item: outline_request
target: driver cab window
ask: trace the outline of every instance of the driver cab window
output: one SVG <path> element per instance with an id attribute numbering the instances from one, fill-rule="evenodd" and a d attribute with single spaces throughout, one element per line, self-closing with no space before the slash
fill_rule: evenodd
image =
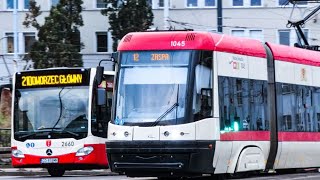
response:
<path id="1" fill-rule="evenodd" d="M 104 75 L 101 84 L 95 86 L 93 90 L 92 114 L 92 127 L 91 125 L 92 133 L 93 135 L 101 137 L 107 137 L 107 125 L 111 118 L 112 99 L 113 93 L 113 75 Z M 103 101 L 102 103 L 100 102 Z"/>
<path id="2" fill-rule="evenodd" d="M 194 117 L 194 120 L 197 121 L 205 118 L 212 117 L 213 110 L 212 103 L 212 96 L 213 98 L 212 89 L 212 74 L 213 52 L 211 51 L 201 51 L 198 64 L 196 65 L 195 70 L 194 88 L 193 99 L 193 107 L 192 109 Z"/>

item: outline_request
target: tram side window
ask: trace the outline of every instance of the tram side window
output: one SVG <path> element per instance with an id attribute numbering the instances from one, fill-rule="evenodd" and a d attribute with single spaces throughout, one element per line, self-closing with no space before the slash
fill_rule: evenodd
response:
<path id="1" fill-rule="evenodd" d="M 103 89 L 105 93 L 106 101 L 103 105 L 98 105 L 97 102 L 97 90 L 95 87 L 93 91 L 92 112 L 92 118 L 91 122 L 92 122 L 91 130 L 93 135 L 106 138 L 107 136 L 107 127 L 109 120 L 110 122 L 111 114 L 112 102 L 113 82 L 113 77 L 111 76 L 104 76 L 102 82 L 97 88 Z"/>
<path id="2" fill-rule="evenodd" d="M 269 119 L 267 113 L 267 81 L 226 77 L 221 76 L 218 78 L 219 94 L 220 120 L 221 127 L 220 127 L 222 131 L 258 131 L 269 130 Z"/>
<path id="3" fill-rule="evenodd" d="M 212 105 L 212 96 L 213 98 L 212 91 L 212 63 L 213 59 L 212 58 L 213 54 L 212 51 L 202 51 L 200 54 L 200 60 L 195 69 L 195 77 L 193 99 L 193 112 L 195 121 L 210 117 L 212 117 L 213 106 Z"/>
<path id="4" fill-rule="evenodd" d="M 313 87 L 307 86 L 290 84 L 282 83 L 277 83 L 277 106 L 278 126 L 280 131 L 308 132 L 320 132 L 320 88 Z"/>

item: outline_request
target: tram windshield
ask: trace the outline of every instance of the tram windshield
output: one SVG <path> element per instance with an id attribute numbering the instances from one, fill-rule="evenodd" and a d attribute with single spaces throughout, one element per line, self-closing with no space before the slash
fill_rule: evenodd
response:
<path id="1" fill-rule="evenodd" d="M 124 53 L 122 56 L 117 93 L 116 110 L 116 115 L 113 121 L 115 124 L 124 125 L 136 125 L 145 126 L 178 124 L 183 123 L 185 115 L 185 108 L 187 87 L 188 69 L 188 64 L 191 52 L 188 51 L 149 52 L 134 52 Z"/>
<path id="2" fill-rule="evenodd" d="M 69 137 L 79 138 L 87 135 L 88 127 L 88 102 L 89 86 L 78 86 L 77 87 L 45 88 L 21 89 L 16 90 L 15 101 L 16 103 L 15 108 L 14 123 L 15 139 L 19 140 L 28 139 L 29 136 L 31 139 L 43 138 L 50 132 L 51 136 L 55 136 L 60 138 Z"/>

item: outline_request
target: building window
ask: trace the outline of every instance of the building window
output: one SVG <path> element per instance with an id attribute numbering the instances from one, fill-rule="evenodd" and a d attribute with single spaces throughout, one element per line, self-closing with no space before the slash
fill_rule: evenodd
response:
<path id="1" fill-rule="evenodd" d="M 279 6 L 284 6 L 290 4 L 288 0 L 279 0 L 278 3 Z M 296 4 L 301 5 L 306 5 L 309 3 L 306 1 L 298 1 L 300 2 L 296 2 Z"/>
<path id="2" fill-rule="evenodd" d="M 5 36 L 6 36 L 7 44 L 7 53 L 14 53 L 14 42 L 13 33 L 6 33 Z"/>
<path id="3" fill-rule="evenodd" d="M 96 32 L 97 46 L 97 52 L 108 52 L 108 36 L 107 32 Z"/>
<path id="4" fill-rule="evenodd" d="M 36 39 L 35 38 L 35 33 L 24 33 L 24 43 L 25 53 L 29 53 L 31 50 L 31 48 Z"/>
<path id="5" fill-rule="evenodd" d="M 24 9 L 29 9 L 30 5 L 30 0 L 24 0 Z"/>
<path id="6" fill-rule="evenodd" d="M 290 30 L 279 30 L 279 44 L 286 45 L 288 45 L 289 47 L 290 43 Z"/>
<path id="7" fill-rule="evenodd" d="M 205 6 L 215 6 L 215 0 L 205 0 Z"/>
<path id="8" fill-rule="evenodd" d="M 234 36 L 240 37 L 244 37 L 245 35 L 244 36 L 245 32 L 244 30 L 231 30 L 231 34 Z"/>
<path id="9" fill-rule="evenodd" d="M 250 29 L 234 29 L 236 30 L 231 30 L 231 34 L 234 36 L 241 37 L 245 37 L 255 39 L 262 41 L 264 40 L 263 34 L 262 30 Z"/>
<path id="10" fill-rule="evenodd" d="M 14 0 L 8 0 L 6 1 L 7 3 L 7 9 L 14 9 L 14 2 L 13 4 Z M 16 7 L 18 10 L 18 1 L 20 0 L 16 0 Z"/>
<path id="11" fill-rule="evenodd" d="M 243 0 L 233 0 L 233 6 L 243 6 Z"/>
<path id="12" fill-rule="evenodd" d="M 261 0 L 251 0 L 250 5 L 253 6 L 261 6 Z"/>
<path id="13" fill-rule="evenodd" d="M 164 0 L 159 0 L 158 3 L 158 7 L 164 7 Z"/>
<path id="14" fill-rule="evenodd" d="M 278 5 L 283 6 L 283 5 L 287 5 L 288 1 L 286 0 L 279 0 L 279 1 Z"/>
<path id="15" fill-rule="evenodd" d="M 57 6 L 57 4 L 58 4 L 60 0 L 51 0 L 51 6 Z"/>
<path id="16" fill-rule="evenodd" d="M 249 30 L 249 37 L 255 39 L 262 41 L 263 41 L 263 37 L 262 30 Z"/>
<path id="17" fill-rule="evenodd" d="M 187 0 L 187 7 L 197 7 L 198 5 L 198 0 Z"/>
<path id="18" fill-rule="evenodd" d="M 106 2 L 103 0 L 97 0 L 96 3 L 96 8 L 106 8 Z"/>

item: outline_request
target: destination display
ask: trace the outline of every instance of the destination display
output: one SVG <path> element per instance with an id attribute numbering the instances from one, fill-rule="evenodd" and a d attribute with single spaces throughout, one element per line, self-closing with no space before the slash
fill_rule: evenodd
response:
<path id="1" fill-rule="evenodd" d="M 58 70 L 51 70 L 35 71 L 21 72 L 16 74 L 16 88 L 30 88 L 47 87 L 68 86 L 84 86 L 89 85 L 89 70 L 85 69 L 60 69 Z"/>
<path id="2" fill-rule="evenodd" d="M 153 65 L 162 64 L 171 64 L 178 65 L 188 64 L 191 55 L 191 51 L 185 50 L 183 51 L 143 51 L 123 52 L 122 55 L 121 60 L 121 64 L 126 65 L 132 65 L 151 64 L 149 65 L 155 64 Z"/>

